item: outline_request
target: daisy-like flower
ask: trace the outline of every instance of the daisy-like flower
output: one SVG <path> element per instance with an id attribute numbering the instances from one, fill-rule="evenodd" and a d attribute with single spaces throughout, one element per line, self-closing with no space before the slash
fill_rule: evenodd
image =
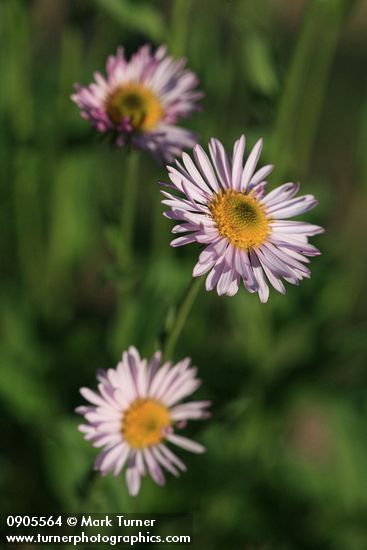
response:
<path id="1" fill-rule="evenodd" d="M 175 427 L 182 428 L 188 419 L 204 419 L 210 415 L 205 409 L 210 405 L 210 401 L 195 401 L 179 404 L 181 400 L 195 391 L 202 382 L 196 377 L 197 369 L 190 366 L 190 359 L 186 358 L 173 366 L 171 362 L 166 362 L 161 367 L 161 352 L 156 352 L 150 361 L 141 358 L 138 352 L 133 346 L 122 354 L 122 359 L 115 369 L 98 372 L 98 393 L 86 388 L 81 388 L 80 393 L 91 405 L 78 407 L 75 411 L 84 416 L 87 422 L 79 426 L 79 430 L 84 433 L 85 439 L 90 440 L 94 446 L 103 449 L 96 459 L 95 468 L 104 475 L 111 471 L 116 477 L 126 464 L 126 478 L 129 494 L 135 496 L 139 491 L 142 477 L 148 473 L 159 486 L 165 483 L 162 467 L 175 476 L 186 469 L 185 464 L 166 446 L 167 441 L 194 453 L 202 453 L 206 449 L 198 443 L 175 433 Z"/>
<path id="2" fill-rule="evenodd" d="M 167 166 L 172 184 L 162 184 L 182 194 L 174 195 L 166 191 L 161 191 L 166 198 L 162 202 L 170 207 L 165 216 L 179 222 L 171 231 L 176 234 L 189 233 L 172 240 L 171 245 L 175 247 L 194 242 L 206 245 L 193 271 L 195 277 L 208 273 L 206 280 L 206 289 L 211 292 L 216 286 L 218 294 L 232 296 L 236 294 L 241 280 L 250 293 L 258 292 L 261 302 L 267 302 L 269 294 L 268 281 L 279 293 L 286 293 L 282 279 L 296 285 L 305 277 L 310 277 L 310 271 L 304 264 L 309 262 L 308 256 L 315 256 L 321 253 L 308 242 L 308 237 L 321 233 L 323 229 L 317 225 L 286 219 L 307 212 L 318 203 L 312 195 L 296 196 L 300 185 L 296 183 L 285 183 L 265 195 L 266 178 L 274 166 L 267 165 L 255 170 L 262 148 L 262 138 L 255 145 L 243 166 L 245 135 L 234 144 L 232 159 L 229 159 L 220 141 L 212 138 L 209 144 L 210 159 L 200 145 L 196 145 L 193 150 L 195 163 L 186 152 L 182 154 L 182 163 L 176 161 L 177 167 Z"/>
<path id="3" fill-rule="evenodd" d="M 192 148 L 196 142 L 194 134 L 176 124 L 181 117 L 188 117 L 191 112 L 198 109 L 197 100 L 202 97 L 202 93 L 195 89 L 199 81 L 194 73 L 185 68 L 185 59 L 176 60 L 166 55 L 166 49 L 163 45 L 153 54 L 148 46 L 141 47 L 128 61 L 125 57 L 123 48 L 118 48 L 116 56 L 109 56 L 106 66 L 107 77 L 98 72 L 94 74 L 95 82 L 87 86 L 75 85 L 76 92 L 70 97 L 80 108 L 82 117 L 90 121 L 99 132 L 110 134 L 117 145 L 122 146 L 128 143 L 139 149 L 148 150 L 159 160 L 165 160 L 169 162 L 186 148 Z"/>

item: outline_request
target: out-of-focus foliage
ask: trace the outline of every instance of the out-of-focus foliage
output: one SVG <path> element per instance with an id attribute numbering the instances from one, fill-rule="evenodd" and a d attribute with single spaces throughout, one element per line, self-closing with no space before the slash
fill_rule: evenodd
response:
<path id="1" fill-rule="evenodd" d="M 367 546 L 367 428 L 366 249 L 367 103 L 366 89 L 367 14 L 364 2 L 341 0 L 280 1 L 260 0 L 76 0 L 0 0 L 0 119 L 1 329 L 0 362 L 1 436 L 0 477 L 3 511 L 195 511 L 197 548 L 364 550 Z M 138 184 L 138 213 L 134 242 L 134 263 L 127 270 L 121 261 L 120 215 L 125 175 L 125 155 L 100 142 L 69 99 L 74 81 L 90 82 L 94 70 L 102 70 L 107 55 L 123 44 L 129 53 L 145 42 L 165 42 L 175 55 L 183 55 L 198 74 L 205 94 L 202 110 L 188 124 L 199 133 L 203 146 L 213 134 L 229 146 L 244 131 L 251 144 L 264 135 L 266 160 L 277 165 L 269 186 L 301 177 L 304 192 L 316 194 L 321 204 L 307 219 L 326 226 L 327 232 L 316 240 L 324 255 L 312 263 L 312 278 L 282 297 L 273 292 L 266 306 L 244 291 L 229 299 L 201 292 L 175 350 L 175 360 L 188 354 L 199 367 L 203 384 L 200 395 L 213 399 L 213 420 L 188 429 L 208 447 L 206 456 L 183 456 L 189 467 L 184 479 L 170 479 L 163 490 L 147 479 L 137 500 L 128 499 L 123 479 L 108 477 L 91 482 L 90 472 L 95 453 L 76 430 L 74 407 L 81 403 L 78 387 L 95 384 L 95 369 L 115 365 L 123 348 L 134 343 L 146 354 L 152 354 L 177 302 L 188 284 L 198 250 L 193 246 L 175 252 L 169 248 L 170 222 L 162 218 L 158 182 L 167 178 L 165 170 L 141 154 Z"/>

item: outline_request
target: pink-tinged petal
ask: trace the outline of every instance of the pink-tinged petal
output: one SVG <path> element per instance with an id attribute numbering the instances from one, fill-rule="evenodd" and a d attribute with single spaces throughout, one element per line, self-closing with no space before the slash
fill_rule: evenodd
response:
<path id="1" fill-rule="evenodd" d="M 160 386 L 167 375 L 169 371 L 172 367 L 172 363 L 171 362 L 167 362 L 158 370 L 154 378 L 151 383 L 149 391 L 149 395 L 151 396 L 155 396 L 159 390 Z"/>
<path id="2" fill-rule="evenodd" d="M 283 219 L 302 214 L 308 211 L 316 206 L 317 202 L 312 195 L 306 195 L 304 196 L 295 198 L 272 206 L 267 209 L 267 214 L 272 217 L 276 219 Z"/>
<path id="3" fill-rule="evenodd" d="M 185 235 L 187 236 L 177 238 L 172 241 L 170 243 L 172 247 L 178 247 L 186 245 L 196 241 L 196 239 L 195 235 Z"/>
<path id="4" fill-rule="evenodd" d="M 182 153 L 182 159 L 187 171 L 190 175 L 197 186 L 199 187 L 206 197 L 212 197 L 212 191 L 203 178 L 191 158 L 187 153 Z"/>
<path id="5" fill-rule="evenodd" d="M 96 432 L 101 433 L 103 432 L 106 433 L 118 432 L 121 427 L 121 423 L 120 418 L 119 420 L 107 422 L 102 422 L 100 421 L 95 424 L 96 428 Z M 86 419 L 90 422 L 92 423 L 96 421 L 90 420 L 90 416 L 86 417 Z"/>
<path id="6" fill-rule="evenodd" d="M 126 480 L 128 488 L 129 495 L 131 496 L 135 496 L 139 493 L 141 483 L 141 479 L 140 475 L 136 466 L 131 466 L 133 467 L 128 467 L 126 473 Z"/>
<path id="7" fill-rule="evenodd" d="M 234 257 L 237 249 L 232 244 L 228 244 L 228 246 L 226 249 L 223 257 L 226 264 L 230 269 L 234 266 Z"/>
<path id="8" fill-rule="evenodd" d="M 118 385 L 115 394 L 118 395 L 122 394 L 124 400 L 129 402 L 137 397 L 136 386 L 133 381 L 130 370 L 126 362 L 126 354 L 125 357 L 125 361 L 118 364 L 116 369 L 118 377 Z"/>
<path id="9" fill-rule="evenodd" d="M 122 388 L 119 387 L 115 390 L 114 395 L 115 399 L 119 404 L 118 412 L 120 413 L 124 411 L 128 407 L 130 402 L 131 402 L 132 396 L 130 397 L 126 395 L 127 394 L 123 392 Z"/>
<path id="10" fill-rule="evenodd" d="M 195 232 L 195 236 L 197 243 L 202 244 L 210 244 L 213 240 L 217 238 L 218 234 L 216 230 L 206 227 L 201 230 Z"/>
<path id="11" fill-rule="evenodd" d="M 303 234 L 309 236 L 313 236 L 324 233 L 324 228 L 320 226 L 299 221 L 289 220 L 275 220 L 270 224 L 273 228 L 273 230 L 279 233 Z"/>
<path id="12" fill-rule="evenodd" d="M 162 359 L 162 354 L 160 351 L 156 351 L 158 352 L 155 352 L 152 358 L 148 364 L 147 375 L 147 387 L 146 394 L 149 395 L 151 390 L 151 385 L 155 377 L 157 371 Z"/>
<path id="13" fill-rule="evenodd" d="M 247 188 L 255 171 L 262 149 L 263 145 L 263 141 L 261 138 L 255 145 L 252 150 L 247 160 L 243 170 L 241 182 L 241 187 L 244 192 Z"/>
<path id="14" fill-rule="evenodd" d="M 294 250 L 292 250 L 284 246 L 281 247 L 283 248 L 276 248 L 287 254 L 287 256 L 295 259 L 303 263 L 310 263 L 310 259 L 308 257 L 304 256 L 298 252 Z"/>
<path id="15" fill-rule="evenodd" d="M 122 444 L 123 443 L 118 443 L 117 445 L 100 454 L 96 460 L 95 468 L 100 470 L 105 473 L 106 473 L 110 470 L 115 468 L 116 462 L 126 448 L 126 445 Z"/>
<path id="16" fill-rule="evenodd" d="M 185 224 L 179 224 L 173 227 L 171 231 L 174 234 L 179 234 L 184 233 L 190 231 L 195 231 L 197 230 L 197 226 L 193 224 L 187 223 L 183 223 Z"/>
<path id="17" fill-rule="evenodd" d="M 205 282 L 206 290 L 208 291 L 213 290 L 216 286 L 225 266 L 225 265 L 224 261 L 220 260 L 213 268 L 209 273 L 206 279 L 206 284 Z"/>
<path id="18" fill-rule="evenodd" d="M 138 395 L 141 396 L 146 395 L 147 391 L 147 384 L 148 380 L 147 371 L 147 361 L 145 360 L 143 361 L 142 361 L 138 369 L 137 378 L 136 377 L 137 391 Z"/>
<path id="19" fill-rule="evenodd" d="M 217 259 L 224 254 L 228 246 L 228 242 L 226 238 L 219 237 L 215 240 L 208 246 L 202 251 L 199 257 L 199 262 L 204 263 L 209 260 Z"/>
<path id="20" fill-rule="evenodd" d="M 228 290 L 230 287 L 235 276 L 234 270 L 230 269 L 232 268 L 225 267 L 218 281 L 217 286 L 217 292 L 219 296 L 221 296 L 227 294 Z"/>
<path id="21" fill-rule="evenodd" d="M 309 256 L 317 256 L 321 254 L 317 248 L 310 244 L 299 239 L 297 239 L 284 235 L 278 236 L 280 237 L 274 236 L 269 237 L 269 243 L 273 243 L 277 247 L 294 249 L 296 251 Z"/>
<path id="22" fill-rule="evenodd" d="M 197 144 L 194 148 L 193 151 L 196 161 L 200 168 L 203 175 L 204 175 L 206 180 L 210 186 L 216 193 L 220 193 L 220 187 L 217 181 L 213 168 L 209 159 L 205 152 L 201 146 Z"/>
<path id="23" fill-rule="evenodd" d="M 193 369 L 188 369 L 191 362 L 191 358 L 186 358 L 186 359 L 178 363 L 173 367 L 170 370 L 167 374 L 164 379 L 160 384 L 155 394 L 156 398 L 163 401 L 168 394 L 169 390 L 171 393 L 178 385 L 182 387 L 187 377 L 190 377 L 195 374 Z"/>
<path id="24" fill-rule="evenodd" d="M 103 434 L 94 436 L 92 440 L 93 447 L 98 448 L 105 446 L 112 446 L 122 441 L 122 434 L 110 433 L 107 434 Z"/>
<path id="25" fill-rule="evenodd" d="M 202 204 L 199 202 L 197 202 L 196 195 L 196 190 L 194 186 L 193 185 L 189 185 L 184 182 L 183 181 L 182 185 L 184 193 L 185 193 L 189 200 L 188 202 L 188 206 L 190 206 L 192 211 L 196 211 L 203 212 L 206 214 L 209 214 L 209 210 L 206 204 Z"/>
<path id="26" fill-rule="evenodd" d="M 120 418 L 121 414 L 120 407 L 116 408 L 103 407 L 92 407 L 83 413 L 87 419 L 91 422 L 96 422 L 97 420 L 102 421 L 114 421 Z"/>
<path id="27" fill-rule="evenodd" d="M 279 260 L 279 258 L 275 255 L 264 245 L 259 248 L 254 250 L 256 253 L 257 257 L 262 265 L 266 265 L 276 276 L 286 277 L 292 275 L 292 272 L 288 266 Z"/>
<path id="28" fill-rule="evenodd" d="M 201 453 L 205 452 L 205 448 L 202 445 L 187 438 L 176 434 L 168 434 L 166 437 L 167 440 L 176 445 L 182 448 L 191 452 L 200 454 Z"/>
<path id="29" fill-rule="evenodd" d="M 209 149 L 211 157 L 212 162 L 215 168 L 223 188 L 231 188 L 231 172 L 228 157 L 224 148 L 222 144 L 218 139 L 212 138 L 209 144 Z"/>
<path id="30" fill-rule="evenodd" d="M 123 447 L 118 458 L 116 459 L 114 468 L 113 472 L 113 476 L 117 477 L 121 471 L 129 457 L 130 452 L 130 448 L 127 444 L 123 446 Z"/>
<path id="31" fill-rule="evenodd" d="M 94 404 L 94 405 L 103 406 L 105 405 L 105 401 L 97 394 L 88 388 L 82 387 L 80 390 L 81 395 L 88 401 Z"/>
<path id="32" fill-rule="evenodd" d="M 79 431 L 86 434 L 94 434 L 95 432 L 95 428 L 89 425 L 82 424 L 78 426 L 78 431 Z"/>
<path id="33" fill-rule="evenodd" d="M 262 263 L 262 267 L 269 281 L 275 290 L 282 294 L 285 294 L 286 290 L 281 280 L 275 275 L 274 275 L 272 271 L 264 265 Z"/>
<path id="34" fill-rule="evenodd" d="M 97 369 L 97 379 L 100 383 L 101 382 L 105 381 L 106 377 L 106 371 L 103 369 Z"/>
<path id="35" fill-rule="evenodd" d="M 199 231 L 195 232 L 196 241 L 201 244 L 209 244 L 213 242 L 213 240 L 217 239 L 218 235 L 218 231 L 214 228 L 210 228 L 206 227 Z"/>
<path id="36" fill-rule="evenodd" d="M 165 478 L 163 472 L 158 463 L 148 448 L 144 448 L 142 452 L 146 463 L 148 468 L 149 473 L 152 478 L 157 484 L 161 486 L 165 484 Z"/>
<path id="37" fill-rule="evenodd" d="M 175 422 L 182 421 L 198 419 L 203 419 L 208 418 L 210 417 L 210 413 L 206 411 L 195 410 L 191 410 L 185 411 L 178 410 L 178 411 L 171 412 L 171 417 Z"/>
<path id="38" fill-rule="evenodd" d="M 242 250 L 238 252 L 241 269 L 240 275 L 242 276 L 244 284 L 245 284 L 246 288 L 249 292 L 258 292 L 259 288 L 259 285 L 254 273 L 249 257 L 246 251 Z"/>
<path id="39" fill-rule="evenodd" d="M 162 397 L 162 401 L 169 407 L 176 403 L 180 400 L 196 391 L 201 384 L 201 380 L 195 379 L 185 383 L 179 388 L 175 388 L 175 390 L 171 389 Z"/>
<path id="40" fill-rule="evenodd" d="M 289 266 L 292 268 L 295 268 L 301 271 L 306 275 L 310 273 L 308 268 L 299 261 L 293 257 L 287 252 L 275 246 L 271 243 L 267 243 L 266 245 L 263 245 L 263 249 L 264 249 L 269 253 L 273 254 L 274 257 L 278 258 L 280 262 Z M 288 274 L 284 276 L 290 276 Z"/>
<path id="41" fill-rule="evenodd" d="M 161 201 L 162 205 L 169 206 L 172 210 L 170 211 L 174 212 L 183 210 L 183 211 L 187 210 L 188 211 L 197 212 L 200 210 L 197 208 L 193 208 L 191 202 L 182 199 L 168 200 L 166 199 Z"/>
<path id="42" fill-rule="evenodd" d="M 173 475 L 176 477 L 179 477 L 179 472 L 171 462 L 165 457 L 161 451 L 158 446 L 154 446 L 150 449 L 153 455 L 157 462 L 158 462 L 168 471 Z"/>
<path id="43" fill-rule="evenodd" d="M 77 407 L 73 410 L 78 414 L 83 415 L 87 413 L 91 412 L 95 410 L 95 407 L 91 406 L 81 406 Z"/>
<path id="44" fill-rule="evenodd" d="M 171 409 L 171 413 L 177 412 L 180 411 L 180 412 L 185 411 L 201 411 L 211 405 L 211 401 L 207 400 L 203 400 L 199 401 L 193 401 L 181 404 L 176 406 Z"/>
<path id="45" fill-rule="evenodd" d="M 98 388 L 100 395 L 104 398 L 105 402 L 109 404 L 112 407 L 118 407 L 118 403 L 116 401 L 114 397 L 114 392 L 115 390 L 113 386 L 101 383 L 98 386 Z"/>
<path id="46" fill-rule="evenodd" d="M 216 260 L 215 259 L 213 260 L 209 260 L 205 263 L 202 263 L 198 262 L 194 267 L 192 274 L 193 277 L 196 277 L 201 276 L 208 272 L 213 266 Z"/>
<path id="47" fill-rule="evenodd" d="M 103 473 L 103 470 L 101 470 L 101 465 L 105 459 L 105 458 L 109 456 L 110 452 L 110 448 L 106 448 L 106 449 L 100 452 L 97 456 L 94 463 L 94 470 L 102 471 Z"/>
<path id="48" fill-rule="evenodd" d="M 265 165 L 254 173 L 250 181 L 248 188 L 251 189 L 253 188 L 264 181 L 267 176 L 271 173 L 274 167 L 273 165 Z"/>
<path id="49" fill-rule="evenodd" d="M 235 190 L 240 191 L 241 187 L 241 179 L 243 167 L 243 158 L 245 147 L 246 140 L 243 134 L 240 139 L 235 142 L 233 154 L 232 167 L 232 188 Z"/>
<path id="50" fill-rule="evenodd" d="M 177 190 L 184 193 L 184 189 L 183 184 L 186 184 L 186 190 L 189 186 L 192 197 L 200 204 L 205 203 L 211 195 L 210 195 L 204 190 L 199 186 L 190 181 L 190 176 L 187 174 L 186 176 L 184 169 L 179 170 L 172 167 L 168 167 L 170 181 L 171 180 Z"/>
<path id="51" fill-rule="evenodd" d="M 227 296 L 233 296 L 238 292 L 239 288 L 239 284 L 240 278 L 238 275 L 234 274 L 233 273 L 233 277 L 232 281 L 227 290 Z"/>
<path id="52" fill-rule="evenodd" d="M 198 228 L 199 229 L 207 224 L 207 221 L 205 215 L 186 211 L 182 209 L 175 209 L 168 213 L 166 213 L 166 217 L 179 220 L 183 220 L 190 223 L 197 224 Z M 207 220 L 211 223 L 211 220 Z"/>
<path id="53" fill-rule="evenodd" d="M 140 475 L 142 477 L 146 475 L 146 470 L 147 472 L 145 465 L 144 458 L 143 454 L 141 450 L 136 450 L 134 455 L 136 468 L 137 468 Z"/>
<path id="54" fill-rule="evenodd" d="M 186 471 L 187 469 L 184 463 L 167 447 L 163 444 L 159 444 L 157 447 L 168 460 L 169 460 L 182 471 Z"/>
<path id="55" fill-rule="evenodd" d="M 142 361 L 142 360 L 138 351 L 135 346 L 129 346 L 127 354 L 130 366 L 131 365 L 132 365 L 136 368 L 139 366 Z"/>
<path id="56" fill-rule="evenodd" d="M 270 207 L 290 199 L 299 191 L 300 185 L 299 183 L 285 183 L 272 191 L 265 196 L 260 202 L 266 205 L 270 208 Z"/>
<path id="57" fill-rule="evenodd" d="M 266 283 L 262 268 L 256 253 L 250 249 L 250 258 L 254 274 L 259 286 L 258 294 L 262 303 L 266 303 L 268 299 L 269 295 L 269 288 Z"/>
<path id="58" fill-rule="evenodd" d="M 196 378 L 197 370 L 196 368 L 185 368 L 184 361 L 176 365 L 172 370 L 168 379 L 169 385 L 165 383 L 162 388 L 159 388 L 155 397 L 159 395 L 159 399 L 168 407 L 170 407 L 175 403 L 184 397 L 194 392 L 199 386 L 201 382 Z M 180 364 L 184 364 L 181 368 Z"/>

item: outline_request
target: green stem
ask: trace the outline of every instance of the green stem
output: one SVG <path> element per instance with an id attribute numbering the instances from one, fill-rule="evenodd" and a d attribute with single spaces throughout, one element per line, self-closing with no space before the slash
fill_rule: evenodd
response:
<path id="1" fill-rule="evenodd" d="M 123 262 L 125 266 L 130 264 L 132 257 L 133 234 L 136 210 L 137 188 L 138 190 L 137 180 L 139 156 L 136 151 L 130 151 L 127 156 L 126 176 L 123 182 L 123 189 L 121 217 L 121 225 L 123 245 Z"/>
<path id="2" fill-rule="evenodd" d="M 193 278 L 187 291 L 183 299 L 179 305 L 170 330 L 163 346 L 163 356 L 165 360 L 172 358 L 177 341 L 184 326 L 191 309 L 194 303 L 200 288 L 204 280 L 201 276 L 200 278 Z"/>

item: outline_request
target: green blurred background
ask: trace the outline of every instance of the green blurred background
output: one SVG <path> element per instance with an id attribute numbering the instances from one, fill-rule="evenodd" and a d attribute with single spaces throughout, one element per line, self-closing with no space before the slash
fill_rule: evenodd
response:
<path id="1" fill-rule="evenodd" d="M 367 77 L 367 2 L 359 0 L 0 0 L 0 48 L 1 70 L 0 101 L 0 225 L 1 268 L 0 351 L 0 489 L 3 512 L 73 511 L 126 512 L 194 511 L 197 549 L 310 549 L 363 550 L 367 548 L 367 357 L 365 280 L 366 274 Z M 95 386 L 95 370 L 115 366 L 123 349 L 133 343 L 147 356 L 156 349 L 163 326 L 169 326 L 176 304 L 189 284 L 199 248 L 193 245 L 177 250 L 169 249 L 171 222 L 162 217 L 158 181 L 167 179 L 166 171 L 149 157 L 140 155 L 133 262 L 127 267 L 121 255 L 124 245 L 119 223 L 126 171 L 125 153 L 101 142 L 69 99 L 74 81 L 90 83 L 94 70 L 103 70 L 106 56 L 123 44 L 129 54 L 145 42 L 168 44 L 171 54 L 187 56 L 189 67 L 197 72 L 204 92 L 203 111 L 193 116 L 188 125 L 199 133 L 202 146 L 214 135 L 228 146 L 244 131 L 251 145 L 262 135 L 265 140 L 263 161 L 276 164 L 269 186 L 300 179 L 303 192 L 316 194 L 321 203 L 306 219 L 326 226 L 326 234 L 313 240 L 324 254 L 312 262 L 312 277 L 282 296 L 273 291 L 266 306 L 243 290 L 233 298 L 218 298 L 215 293 L 200 293 L 177 345 L 174 360 L 190 354 L 204 383 L 197 396 L 213 399 L 213 420 L 189 426 L 188 433 L 206 445 L 207 453 L 201 457 L 179 453 L 190 468 L 180 479 L 169 478 L 162 489 L 147 478 L 137 499 L 128 498 L 124 478 L 105 477 L 90 483 L 90 469 L 96 453 L 77 431 L 78 419 L 72 410 L 83 401 L 78 393 L 79 386 Z"/>

